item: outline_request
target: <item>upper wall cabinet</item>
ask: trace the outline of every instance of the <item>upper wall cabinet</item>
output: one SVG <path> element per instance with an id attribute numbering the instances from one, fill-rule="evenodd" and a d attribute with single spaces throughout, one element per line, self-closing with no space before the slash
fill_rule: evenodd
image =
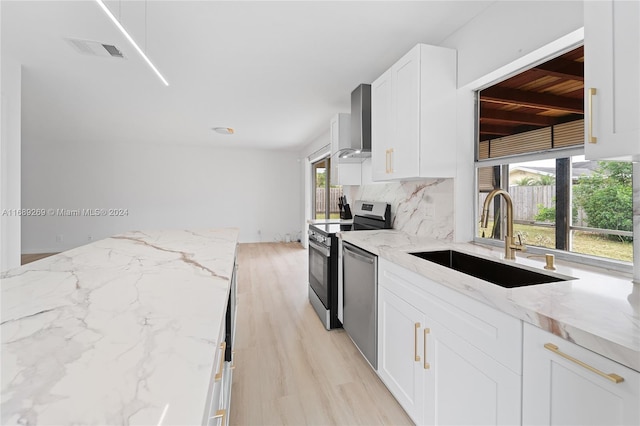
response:
<path id="1" fill-rule="evenodd" d="M 350 114 L 342 113 L 335 115 L 330 122 L 331 161 L 330 179 L 332 185 L 361 185 L 361 159 L 352 160 L 348 159 L 339 159 L 337 153 L 340 147 L 349 145 L 350 133 Z"/>
<path id="2" fill-rule="evenodd" d="M 585 100 L 586 104 L 585 135 L 585 156 L 589 160 L 619 158 L 640 160 L 640 1 L 616 1 L 584 1 L 585 49 Z"/>
<path id="3" fill-rule="evenodd" d="M 456 51 L 440 47 L 418 44 L 372 84 L 372 177 L 374 181 L 406 179 L 425 177 L 454 177 L 456 170 L 456 119 Z"/>

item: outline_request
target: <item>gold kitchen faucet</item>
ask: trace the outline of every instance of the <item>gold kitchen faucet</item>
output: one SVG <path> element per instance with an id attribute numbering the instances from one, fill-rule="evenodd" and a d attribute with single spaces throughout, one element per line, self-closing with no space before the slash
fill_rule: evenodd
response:
<path id="1" fill-rule="evenodd" d="M 518 242 L 516 242 L 513 227 L 513 202 L 508 192 L 502 189 L 495 189 L 489 193 L 484 202 L 483 209 L 480 221 L 482 228 L 487 228 L 489 216 L 489 206 L 492 199 L 501 194 L 506 201 L 507 230 L 505 238 L 505 259 L 515 260 L 515 251 L 525 251 L 526 248 L 518 234 Z"/>

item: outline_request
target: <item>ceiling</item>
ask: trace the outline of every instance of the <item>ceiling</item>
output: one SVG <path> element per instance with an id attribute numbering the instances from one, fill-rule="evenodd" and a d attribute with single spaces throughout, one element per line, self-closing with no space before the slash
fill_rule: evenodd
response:
<path id="1" fill-rule="evenodd" d="M 485 89 L 480 92 L 480 121 L 479 132 L 481 141 L 502 137 L 584 118 L 584 50 L 582 46 Z"/>
<path id="2" fill-rule="evenodd" d="M 437 45 L 490 5 L 492 1 L 414 1 L 410 2 L 316 1 L 255 2 L 237 1 L 106 1 L 109 7 L 170 83 L 166 88 L 137 54 L 94 1 L 3 1 L 1 5 L 2 56 L 14 58 L 23 65 L 22 94 L 23 144 L 78 143 L 205 144 L 215 146 L 294 150 L 300 148 L 327 130 L 331 115 L 340 112 L 349 112 L 351 91 L 360 83 L 370 83 L 419 41 Z M 124 59 L 82 55 L 67 42 L 67 38 L 87 40 L 114 45 L 124 54 Z M 233 136 L 216 134 L 210 129 L 218 126 L 233 127 L 236 132 Z"/>

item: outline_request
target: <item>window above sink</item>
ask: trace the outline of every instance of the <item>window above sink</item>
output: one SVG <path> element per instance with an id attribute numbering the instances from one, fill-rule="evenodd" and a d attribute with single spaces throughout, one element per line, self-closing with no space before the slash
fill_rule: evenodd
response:
<path id="1" fill-rule="evenodd" d="M 492 190 L 500 188 L 508 192 L 513 201 L 515 238 L 536 252 L 552 249 L 558 256 L 585 263 L 593 263 L 626 271 L 631 271 L 633 259 L 633 227 L 632 162 L 586 161 L 584 157 L 584 48 L 579 46 L 537 65 L 477 91 L 478 109 L 476 159 L 476 223 L 479 219 L 484 200 Z M 495 198 L 489 210 L 489 228 L 475 226 L 475 242 L 495 245 L 504 244 L 506 211 L 505 202 Z"/>

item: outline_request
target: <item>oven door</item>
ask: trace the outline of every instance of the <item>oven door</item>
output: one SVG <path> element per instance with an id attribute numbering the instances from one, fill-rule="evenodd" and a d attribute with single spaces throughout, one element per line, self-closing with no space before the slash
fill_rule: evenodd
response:
<path id="1" fill-rule="evenodd" d="M 330 301 L 329 297 L 330 269 L 330 248 L 322 245 L 312 240 L 309 240 L 309 285 L 318 297 L 326 309 L 329 309 Z"/>

